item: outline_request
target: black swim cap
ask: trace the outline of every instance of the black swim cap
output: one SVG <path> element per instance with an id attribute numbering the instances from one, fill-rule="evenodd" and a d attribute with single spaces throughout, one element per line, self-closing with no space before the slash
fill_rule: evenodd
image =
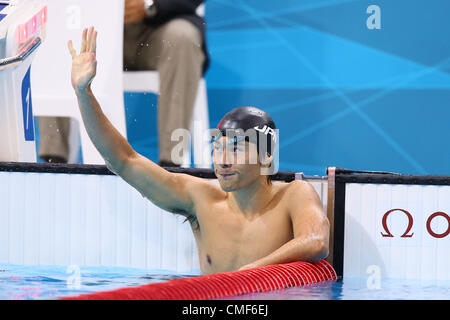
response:
<path id="1" fill-rule="evenodd" d="M 244 132 L 250 129 L 256 130 L 257 146 L 258 153 L 261 155 L 260 151 L 260 139 L 266 140 L 267 146 L 266 151 L 269 155 L 273 154 L 276 141 L 276 126 L 271 116 L 259 108 L 246 106 L 247 107 L 239 107 L 232 110 L 225 115 L 219 123 L 217 127 L 221 132 L 222 136 L 226 136 L 226 132 L 230 130 L 235 131 L 241 130 Z M 248 137 L 245 138 L 248 142 Z"/>

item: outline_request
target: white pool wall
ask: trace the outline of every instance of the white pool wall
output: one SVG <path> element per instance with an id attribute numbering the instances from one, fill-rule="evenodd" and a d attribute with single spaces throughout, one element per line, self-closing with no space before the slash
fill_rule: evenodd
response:
<path id="1" fill-rule="evenodd" d="M 162 269 L 185 272 L 199 269 L 198 253 L 194 238 L 188 222 L 183 223 L 184 217 L 172 214 L 158 208 L 120 178 L 112 175 L 67 174 L 63 173 L 44 173 L 0 172 L 0 262 L 7 263 L 38 265 L 118 266 L 152 269 Z M 310 180 L 322 199 L 326 211 L 327 182 L 322 180 Z"/>

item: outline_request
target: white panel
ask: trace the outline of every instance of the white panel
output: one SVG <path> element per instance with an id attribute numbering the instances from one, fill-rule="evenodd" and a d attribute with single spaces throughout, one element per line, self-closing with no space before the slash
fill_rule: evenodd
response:
<path id="1" fill-rule="evenodd" d="M 361 234 L 362 230 L 359 223 L 361 210 L 361 197 L 349 197 L 348 194 L 360 194 L 361 185 L 352 184 L 347 186 L 346 197 L 345 201 L 346 205 L 345 213 L 344 252 L 345 257 L 344 262 L 344 275 L 351 274 L 358 274 L 360 269 L 360 252 L 362 248 L 361 245 Z"/>
<path id="2" fill-rule="evenodd" d="M 323 208 L 325 213 L 327 213 L 328 207 L 327 202 L 328 204 L 328 185 L 327 181 L 323 181 L 322 184 L 322 192 L 321 199 Z"/>
<path id="3" fill-rule="evenodd" d="M 383 277 L 431 280 L 450 280 L 450 262 L 447 255 L 450 245 L 450 235 L 441 238 L 433 237 L 427 229 L 427 221 L 432 214 L 438 211 L 450 215 L 450 186 L 366 184 L 346 184 L 346 197 L 344 247 L 344 276 L 366 276 L 367 267 L 372 264 L 380 267 Z M 430 227 L 432 231 L 438 234 L 444 234 L 449 227 L 447 219 L 441 216 L 437 216 L 431 222 Z M 407 212 L 396 210 L 391 212 L 386 219 L 387 231 L 382 224 L 383 218 L 391 209 L 401 209 Z M 406 234 L 410 221 L 407 213 L 411 214 L 412 224 L 411 230 Z M 388 232 L 393 236 L 387 237 Z"/>
<path id="4" fill-rule="evenodd" d="M 24 123 L 23 119 L 27 119 L 27 113 L 30 109 L 31 102 L 30 97 L 30 91 L 27 85 L 22 87 L 26 83 L 24 79 L 35 57 L 36 53 L 42 49 L 42 44 L 36 50 L 30 49 L 29 54 L 24 56 L 25 60 L 17 64 L 13 63 L 8 65 L 0 71 L 0 137 L 0 161 L 36 162 L 36 152 L 35 139 L 29 140 L 25 139 L 24 128 L 28 126 L 28 122 Z M 38 1 L 17 3 L 15 7 L 7 7 L 8 11 L 8 15 L 2 22 L 1 32 L 2 34 L 2 49 L 1 58 L 12 57 L 18 53 L 18 42 L 15 35 L 17 35 L 18 26 L 27 22 L 43 8 L 43 4 Z M 45 44 L 43 33 L 46 31 L 40 30 L 35 33 L 31 32 L 27 35 L 31 37 L 38 36 Z M 22 90 L 27 88 L 26 99 L 26 105 L 22 105 Z"/>
<path id="5" fill-rule="evenodd" d="M 10 262 L 20 264 L 24 263 L 24 228 L 25 192 L 24 188 L 25 184 L 25 174 L 19 173 L 13 177 L 15 178 L 10 179 L 10 204 L 9 227 L 10 232 L 9 235 L 9 246 Z"/>
<path id="6" fill-rule="evenodd" d="M 166 269 L 186 272 L 199 269 L 198 251 L 189 223 L 184 221 L 184 217 L 166 212 L 157 207 L 117 176 L 69 174 L 0 172 L 0 199 L 2 206 L 0 213 L 0 262 L 11 263 L 93 266 L 97 265 L 135 267 L 153 269 Z M 326 191 L 326 181 L 315 184 L 319 194 L 323 198 Z"/>
<path id="7" fill-rule="evenodd" d="M 25 206 L 24 211 L 24 219 L 23 223 L 24 231 L 24 263 L 29 264 L 37 264 L 39 261 L 39 217 L 40 213 L 38 209 L 39 205 L 39 195 L 40 191 L 39 184 L 39 174 L 35 173 L 31 173 L 27 175 L 27 182 L 24 189 L 24 197 L 23 201 Z"/>
<path id="8" fill-rule="evenodd" d="M 70 265 L 70 237 L 67 236 L 70 234 L 70 192 L 71 192 L 68 180 L 68 175 L 62 174 L 56 176 L 55 183 L 54 201 L 55 203 L 54 219 L 55 223 L 53 247 L 55 263 L 65 265 Z"/>
<path id="9" fill-rule="evenodd" d="M 360 248 L 359 252 L 360 258 L 359 274 L 365 274 L 368 267 L 376 263 L 376 258 L 378 255 L 378 251 L 375 246 L 375 235 L 376 223 L 375 219 L 376 215 L 376 199 L 372 196 L 376 191 L 376 185 L 360 185 L 362 195 L 360 199 L 360 217 L 359 215 L 361 231 L 359 241 Z"/>
<path id="10" fill-rule="evenodd" d="M 86 132 L 78 107 L 70 81 L 68 71 L 71 67 L 71 60 L 67 55 L 67 40 L 73 40 L 75 49 L 80 47 L 82 28 L 94 26 L 99 33 L 97 51 L 97 58 L 99 62 L 96 78 L 92 85 L 104 113 L 122 135 L 126 137 L 126 127 L 123 100 L 122 71 L 124 1 L 91 0 L 73 0 L 69 1 L 53 0 L 44 1 L 48 7 L 48 19 L 46 29 L 46 40 L 42 45 L 36 56 L 31 74 L 31 80 L 33 96 L 33 107 L 34 115 L 41 116 L 65 116 L 72 117 L 78 120 L 83 152 L 83 159 L 85 163 L 93 163 L 104 164 L 104 160 L 93 145 Z"/>
<path id="11" fill-rule="evenodd" d="M 432 278 L 434 261 L 432 261 L 435 253 L 432 251 L 435 251 L 433 238 L 423 231 L 422 236 L 422 246 L 419 248 L 421 252 L 421 260 L 417 262 L 420 264 L 421 274 L 421 279 L 428 280 Z M 436 207 L 437 197 L 434 189 L 437 188 L 434 186 L 424 186 L 421 191 L 423 195 L 422 208 L 421 212 L 425 213 L 420 220 L 420 227 L 423 227 L 426 222 L 427 217 L 426 213 L 430 213 L 435 212 Z"/>
<path id="12" fill-rule="evenodd" d="M 198 247 L 197 247 L 195 242 L 193 241 L 192 240 L 193 244 L 192 248 L 193 258 L 193 268 L 191 269 L 200 269 L 200 263 L 198 253 Z"/>
<path id="13" fill-rule="evenodd" d="M 131 239 L 131 265 L 143 268 L 146 263 L 146 232 L 145 228 L 146 226 L 145 222 L 147 217 L 145 213 L 145 204 L 142 197 L 140 193 L 135 190 L 132 190 L 131 201 L 131 227 L 130 231 Z"/>
<path id="14" fill-rule="evenodd" d="M 161 229 L 162 235 L 162 248 L 161 269 L 170 269 L 177 265 L 177 230 L 177 226 L 176 217 L 170 213 L 168 214 L 163 214 L 162 219 L 162 225 Z"/>
<path id="15" fill-rule="evenodd" d="M 423 221 L 422 206 L 422 186 L 412 185 L 407 187 L 408 192 L 407 197 L 407 212 L 415 213 L 419 220 L 413 225 L 412 231 L 414 233 L 412 238 L 408 238 L 408 244 L 405 249 L 406 253 L 405 266 L 406 271 L 405 278 L 410 279 L 415 279 L 420 278 L 420 273 L 421 267 L 419 263 L 417 263 L 421 258 L 421 252 L 416 248 L 421 242 L 423 236 L 423 232 L 424 228 L 421 227 L 421 221 Z"/>
<path id="16" fill-rule="evenodd" d="M 322 185 L 320 181 L 312 180 L 310 181 L 308 181 L 313 187 L 319 196 L 320 198 L 322 194 Z"/>
<path id="17" fill-rule="evenodd" d="M 0 201 L 1 205 L 0 210 L 0 261 L 8 261 L 10 256 L 9 249 L 9 239 L 11 230 L 10 227 L 10 216 L 9 218 L 10 210 L 10 189 L 11 191 L 10 183 L 10 179 L 11 175 L 4 172 L 0 172 Z"/>
<path id="18" fill-rule="evenodd" d="M 177 241 L 176 245 L 177 249 L 177 255 L 176 259 L 177 265 L 177 271 L 179 272 L 188 270 L 193 269 L 192 252 L 193 238 L 191 235 L 192 233 L 190 225 L 188 221 L 184 222 L 185 218 L 181 216 L 177 216 L 177 222 L 178 220 L 177 229 Z M 188 268 L 185 268 L 187 264 Z"/>
<path id="19" fill-rule="evenodd" d="M 131 266 L 131 254 L 130 250 L 131 246 L 131 242 L 128 236 L 130 231 L 130 216 L 131 195 L 129 191 L 129 187 L 121 178 L 117 178 L 118 182 L 117 186 L 117 190 L 118 198 L 122 201 L 118 201 L 117 208 L 116 232 L 117 236 L 115 245 L 117 248 L 117 256 L 116 261 L 117 265 L 124 266 Z"/>
<path id="20" fill-rule="evenodd" d="M 147 266 L 153 269 L 157 269 L 161 268 L 162 242 L 162 237 L 161 222 L 163 214 L 162 210 L 157 207 L 152 203 L 148 200 L 146 208 L 147 220 L 147 239 L 148 243 L 147 252 Z"/>
<path id="21" fill-rule="evenodd" d="M 55 260 L 54 258 L 55 254 L 53 244 L 54 246 L 55 224 L 55 203 L 54 199 L 56 186 L 55 185 L 56 175 L 45 173 L 40 175 L 40 192 L 39 196 L 40 200 L 38 209 L 40 213 L 39 230 L 39 264 L 55 264 Z"/>
<path id="22" fill-rule="evenodd" d="M 389 272 L 386 276 L 394 275 L 398 278 L 405 278 L 406 274 L 405 262 L 406 258 L 405 253 L 406 248 L 411 239 L 407 238 L 402 238 L 398 236 L 390 239 L 392 245 L 390 248 L 390 261 L 389 268 L 385 271 Z M 391 208 L 407 208 L 407 186 L 393 185 L 391 189 L 392 198 L 391 203 Z M 406 230 L 408 224 L 408 220 L 403 213 L 396 212 L 388 217 L 391 219 L 392 231 L 396 235 L 402 235 L 404 230 Z"/>
<path id="23" fill-rule="evenodd" d="M 82 175 L 68 175 L 69 181 L 68 185 L 70 192 L 70 211 L 70 230 L 69 234 L 70 252 L 70 265 L 80 265 L 84 264 L 85 260 L 86 237 L 85 235 L 86 231 L 85 226 L 86 220 L 86 209 L 83 192 L 85 184 L 85 180 Z"/>
<path id="24" fill-rule="evenodd" d="M 448 255 L 450 247 L 450 241 L 438 241 L 437 244 L 437 271 L 436 269 L 438 279 L 450 279 L 450 259 Z M 448 193 L 445 188 L 439 188 L 438 193 L 438 209 L 446 213 L 450 216 L 450 197 Z M 439 221 L 439 227 L 435 229 L 433 222 L 430 227 L 437 233 L 442 233 L 446 232 L 447 228 L 450 228 L 450 221 L 448 221 L 442 217 L 438 217 L 440 218 L 435 218 L 432 222 L 438 220 Z M 450 238 L 450 235 L 446 236 Z"/>
<path id="25" fill-rule="evenodd" d="M 99 214 L 101 209 L 100 202 L 101 197 L 100 190 L 100 182 L 101 176 L 87 175 L 85 183 L 85 189 L 84 196 L 86 204 L 86 265 L 101 265 L 100 260 L 100 255 L 101 223 L 100 219 L 101 215 Z"/>
<path id="26" fill-rule="evenodd" d="M 305 181 L 308 181 L 314 188 L 321 200 L 323 208 L 326 213 L 327 209 L 327 201 L 328 187 L 327 180 L 308 179 Z"/>
<path id="27" fill-rule="evenodd" d="M 110 266 L 115 264 L 117 251 L 112 244 L 115 244 L 116 239 L 117 203 L 119 200 L 117 192 L 117 178 L 113 176 L 102 177 L 101 198 L 100 204 L 102 209 L 101 211 L 101 258 L 101 265 Z"/>

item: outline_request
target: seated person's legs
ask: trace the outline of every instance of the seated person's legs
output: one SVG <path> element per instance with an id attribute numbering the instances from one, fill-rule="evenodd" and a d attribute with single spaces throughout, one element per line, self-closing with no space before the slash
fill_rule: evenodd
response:
<path id="1" fill-rule="evenodd" d="M 158 107 L 159 160 L 161 165 L 173 165 L 171 154 L 172 149 L 178 142 L 171 142 L 172 131 L 179 128 L 189 130 L 199 82 L 202 76 L 202 67 L 205 57 L 201 48 L 202 38 L 198 29 L 191 23 L 184 19 L 174 19 L 154 29 L 142 23 L 126 25 L 125 30 L 125 37 L 129 37 L 124 42 L 124 65 L 130 69 L 151 70 L 158 70 L 160 81 L 160 91 Z"/>
<path id="2" fill-rule="evenodd" d="M 135 23 L 125 24 L 124 27 L 123 54 L 123 66 L 125 71 L 130 70 L 156 70 L 156 59 L 151 59 L 157 55 L 153 51 L 154 46 L 152 46 L 147 54 L 147 59 L 142 63 L 141 59 L 137 60 L 141 53 L 143 44 L 148 45 L 152 36 L 154 28 L 142 22 L 137 22 Z"/>
<path id="3" fill-rule="evenodd" d="M 181 19 L 175 19 L 161 27 L 160 36 L 162 40 L 161 57 L 158 63 L 158 69 L 160 76 L 160 95 L 159 100 L 158 127 L 160 147 L 160 161 L 174 161 L 171 157 L 171 152 L 173 148 L 178 142 L 172 142 L 171 137 L 172 133 L 175 129 L 182 128 L 189 131 L 199 82 L 202 76 L 202 68 L 204 56 L 201 46 L 201 35 L 197 28 L 188 21 Z"/>

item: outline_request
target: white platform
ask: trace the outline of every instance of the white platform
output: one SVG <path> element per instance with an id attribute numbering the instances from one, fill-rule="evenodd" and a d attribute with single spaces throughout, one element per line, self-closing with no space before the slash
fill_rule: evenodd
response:
<path id="1" fill-rule="evenodd" d="M 144 198 L 134 189 L 117 176 L 72 174 L 0 172 L 0 201 L 4 209 L 0 211 L 0 262 L 5 263 L 40 265 L 117 266 L 173 270 L 178 272 L 199 270 L 198 252 L 192 232 L 188 222 L 183 223 L 184 217 L 163 211 Z M 327 181 L 311 181 L 326 207 L 327 196 Z M 214 178 L 210 183 L 218 183 Z"/>
<path id="2" fill-rule="evenodd" d="M 33 107 L 30 80 L 30 67 L 45 38 L 45 25 L 46 17 L 45 5 L 39 1 L 22 1 L 9 2 L 10 5 L 3 7 L 1 12 L 4 17 L 0 22 L 0 137 L 0 161 L 36 162 L 36 154 L 33 115 Z"/>
<path id="3" fill-rule="evenodd" d="M 47 40 L 37 55 L 32 68 L 32 88 L 34 112 L 34 116 L 62 116 L 71 117 L 77 120 L 79 126 L 84 163 L 93 164 L 105 164 L 103 159 L 93 145 L 88 136 L 82 121 L 77 102 L 70 80 L 71 68 L 71 57 L 67 48 L 67 40 L 72 40 L 78 52 L 80 48 L 82 29 L 93 25 L 98 31 L 97 57 L 98 63 L 97 74 L 92 85 L 95 94 L 105 114 L 119 132 L 126 138 L 126 127 L 123 96 L 122 76 L 123 26 L 123 1 L 96 0 L 98 1 L 82 0 L 65 1 L 57 0 L 47 0 L 48 9 Z"/>
<path id="4" fill-rule="evenodd" d="M 105 114 L 115 127 L 125 138 L 127 137 L 123 96 L 123 91 L 148 92 L 159 93 L 159 80 L 158 73 L 150 71 L 134 72 L 123 72 L 123 1 L 100 0 L 96 1 L 84 0 L 76 0 L 68 2 L 59 0 L 47 0 L 48 9 L 47 42 L 41 49 L 34 62 L 32 72 L 32 85 L 34 112 L 35 116 L 53 116 L 70 117 L 78 122 L 84 164 L 104 164 L 104 160 L 98 152 L 87 135 L 70 81 L 71 59 L 67 49 L 67 40 L 73 40 L 75 48 L 79 50 L 82 30 L 86 27 L 93 25 L 98 31 L 97 58 L 98 62 L 97 73 L 93 83 L 93 90 Z M 203 148 L 209 148 L 208 139 L 202 139 L 195 132 L 205 132 L 209 127 L 209 119 L 207 102 L 206 85 L 204 79 L 200 83 L 195 106 L 191 129 L 195 167 L 211 167 L 211 157 L 203 157 Z M 72 134 L 70 162 L 75 162 L 77 158 L 78 145 L 77 136 Z M 186 153 L 185 166 L 190 166 L 190 155 Z M 198 13 L 204 15 L 204 6 L 199 6 Z"/>
<path id="5" fill-rule="evenodd" d="M 444 216 L 431 216 L 436 212 L 443 212 L 447 217 L 450 212 L 450 186 L 428 185 L 404 185 L 357 183 L 347 183 L 345 198 L 344 276 L 355 277 L 367 277 L 371 268 L 376 268 L 383 278 L 434 280 L 450 280 L 450 261 L 448 254 L 450 247 L 450 235 L 439 238 L 432 235 L 427 228 L 427 223 L 430 218 L 430 228 L 432 232 L 445 235 L 446 230 L 450 228 L 449 223 Z M 391 209 L 401 209 L 407 211 L 411 216 L 410 222 L 406 213 L 397 210 L 387 214 Z M 387 213 L 386 223 L 387 231 L 383 226 L 382 220 Z M 411 228 L 405 237 L 401 237 L 407 230 L 411 222 Z M 393 236 L 383 236 L 389 233 Z"/>

